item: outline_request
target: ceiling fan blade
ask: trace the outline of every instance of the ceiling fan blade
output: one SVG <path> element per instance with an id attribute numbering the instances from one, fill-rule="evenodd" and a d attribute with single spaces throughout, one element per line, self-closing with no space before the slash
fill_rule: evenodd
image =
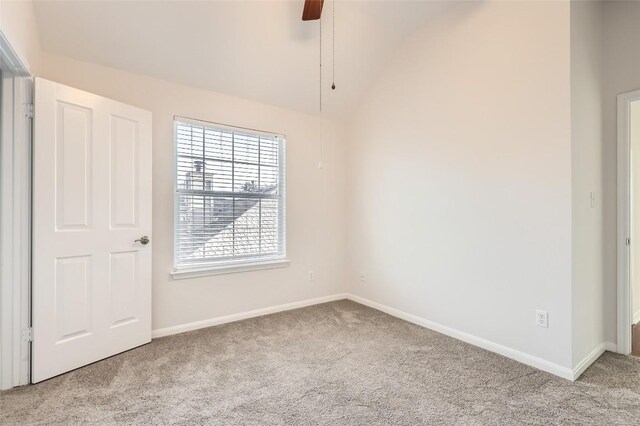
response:
<path id="1" fill-rule="evenodd" d="M 322 11 L 324 0 L 305 0 L 302 18 L 303 21 L 316 20 L 320 19 Z"/>

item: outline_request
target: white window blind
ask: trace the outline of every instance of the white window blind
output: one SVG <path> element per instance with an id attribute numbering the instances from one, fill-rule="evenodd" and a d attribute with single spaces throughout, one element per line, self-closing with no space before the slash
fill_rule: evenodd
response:
<path id="1" fill-rule="evenodd" d="M 180 270 L 259 262 L 286 258 L 285 243 L 285 140 L 283 136 L 185 119 L 176 117 L 175 122 L 176 163 L 175 261 L 175 269 Z"/>

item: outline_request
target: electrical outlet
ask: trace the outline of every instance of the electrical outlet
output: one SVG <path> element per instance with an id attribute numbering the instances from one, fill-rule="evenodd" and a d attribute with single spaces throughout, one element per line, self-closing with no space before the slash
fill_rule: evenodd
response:
<path id="1" fill-rule="evenodd" d="M 361 272 L 360 275 L 360 281 L 363 282 L 366 280 L 366 274 L 363 272 Z"/>
<path id="2" fill-rule="evenodd" d="M 314 271 L 309 271 L 308 274 L 308 280 L 310 281 L 314 281 L 315 276 Z"/>
<path id="3" fill-rule="evenodd" d="M 540 327 L 547 328 L 548 328 L 548 312 L 546 311 L 540 310 L 536 310 L 536 325 Z"/>

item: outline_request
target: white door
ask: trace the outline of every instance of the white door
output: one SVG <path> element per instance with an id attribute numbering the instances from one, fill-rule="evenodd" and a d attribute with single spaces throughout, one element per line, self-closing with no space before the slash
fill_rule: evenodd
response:
<path id="1" fill-rule="evenodd" d="M 35 383 L 146 343 L 151 340 L 151 243 L 138 242 L 144 235 L 151 239 L 151 113 L 147 111 L 37 77 L 35 81 L 33 187 L 33 296 L 32 307 L 33 342 L 32 379 Z"/>

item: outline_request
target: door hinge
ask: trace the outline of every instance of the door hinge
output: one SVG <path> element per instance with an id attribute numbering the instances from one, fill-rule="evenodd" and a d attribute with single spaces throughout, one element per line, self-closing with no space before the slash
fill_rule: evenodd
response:
<path id="1" fill-rule="evenodd" d="M 630 239 L 628 236 L 625 241 L 626 246 L 630 246 Z"/>
<path id="2" fill-rule="evenodd" d="M 23 341 L 29 342 L 33 341 L 33 331 L 31 327 L 27 327 L 29 328 L 24 328 L 22 331 L 22 335 Z"/>
<path id="3" fill-rule="evenodd" d="M 33 118 L 34 116 L 34 105 L 30 103 L 28 104 L 24 104 L 24 115 L 29 118 Z"/>

